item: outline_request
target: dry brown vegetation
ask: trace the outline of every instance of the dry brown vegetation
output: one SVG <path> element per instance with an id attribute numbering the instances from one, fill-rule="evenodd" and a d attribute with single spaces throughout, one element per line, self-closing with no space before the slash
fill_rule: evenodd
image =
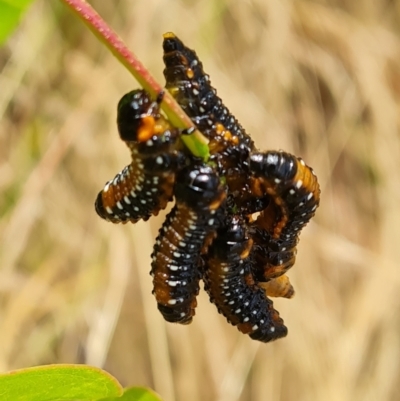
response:
<path id="1" fill-rule="evenodd" d="M 99 219 L 92 205 L 102 185 L 129 161 L 129 154 L 116 132 L 116 104 L 121 96 L 138 85 L 85 27 L 57 2 L 36 1 L 20 27 L 0 53 L 0 294 L 0 370 L 48 363 L 79 362 L 101 366 L 116 376 L 124 385 L 146 385 L 154 388 L 167 400 L 317 401 L 398 400 L 400 389 L 400 197 L 398 173 L 400 160 L 399 116 L 400 96 L 400 2 L 396 0 L 336 0 L 162 1 L 150 0 L 92 1 L 104 18 L 115 28 L 148 68 L 162 81 L 161 33 L 173 31 L 198 52 L 220 95 L 262 149 L 282 148 L 303 157 L 316 171 L 322 187 L 321 205 L 313 222 L 303 231 L 296 265 L 289 275 L 296 289 L 295 299 L 274 301 L 290 331 L 287 338 L 267 345 L 256 343 L 226 323 L 202 292 L 193 325 L 182 327 L 164 323 L 151 293 L 150 252 L 163 216 L 135 225 L 115 226 Z"/>

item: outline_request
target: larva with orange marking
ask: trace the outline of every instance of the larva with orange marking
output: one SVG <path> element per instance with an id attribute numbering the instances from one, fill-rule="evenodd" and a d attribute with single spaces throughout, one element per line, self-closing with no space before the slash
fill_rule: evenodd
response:
<path id="1" fill-rule="evenodd" d="M 256 220 L 250 224 L 250 234 L 254 242 L 254 263 L 253 273 L 257 281 L 266 281 L 281 276 L 294 264 L 296 255 L 296 248 L 301 230 L 314 215 L 319 204 L 320 190 L 317 179 L 312 169 L 305 164 L 303 160 L 283 151 L 269 151 L 253 153 L 250 158 L 250 169 L 253 175 L 251 183 L 254 195 L 261 196 L 266 193 L 270 198 L 270 204 L 260 214 Z"/>
<path id="2" fill-rule="evenodd" d="M 252 240 L 248 234 L 245 222 L 238 216 L 228 217 L 224 226 L 218 230 L 218 234 L 209 249 L 208 254 L 204 257 L 205 261 L 204 278 L 205 288 L 209 295 L 211 301 L 216 305 L 219 312 L 227 318 L 228 322 L 235 326 L 242 332 L 249 335 L 252 339 L 267 342 L 286 336 L 288 331 L 279 315 L 273 307 L 272 301 L 266 297 L 265 291 L 258 286 L 252 277 Z"/>
<path id="3" fill-rule="evenodd" d="M 201 259 L 200 254 L 207 236 L 217 228 L 221 216 L 226 195 L 224 186 L 220 182 L 218 174 L 209 166 L 202 165 L 186 168 L 178 173 L 174 192 L 177 203 L 167 217 L 159 232 L 152 256 L 152 266 L 151 273 L 153 277 L 154 293 L 159 309 L 166 321 L 184 324 L 190 323 L 195 313 L 196 297 L 199 291 L 200 269 Z"/>
<path id="4" fill-rule="evenodd" d="M 118 105 L 118 115 L 117 120 L 120 137 L 130 149 L 132 161 L 112 180 L 107 182 L 103 190 L 99 193 L 95 203 L 95 209 L 99 216 L 106 220 L 116 223 L 136 222 L 141 219 L 148 220 L 150 216 L 158 214 L 172 199 L 176 172 L 183 161 L 184 157 L 179 139 L 183 131 L 173 127 L 160 113 L 159 105 L 162 99 L 162 93 L 156 101 L 152 101 L 149 94 L 143 90 L 135 90 L 123 96 Z"/>
<path id="5" fill-rule="evenodd" d="M 163 45 L 164 53 L 163 57 L 165 65 L 164 74 L 166 81 L 166 87 L 202 133 L 210 140 L 209 147 L 212 161 L 217 164 L 220 175 L 225 177 L 229 190 L 230 203 L 234 204 L 237 210 L 248 210 L 252 205 L 251 194 L 246 182 L 250 174 L 247 163 L 250 152 L 255 149 L 251 138 L 217 95 L 217 91 L 212 86 L 208 75 L 204 72 L 202 64 L 195 51 L 187 47 L 172 33 L 166 33 L 164 37 Z"/>
<path id="6" fill-rule="evenodd" d="M 166 81 L 166 87 L 187 114 L 202 132 L 218 123 L 222 126 L 241 142 L 252 148 L 253 144 L 252 140 L 239 123 L 226 107 L 218 96 L 216 91 L 211 85 L 209 75 L 204 72 L 203 66 L 196 53 L 184 45 L 182 41 L 177 37 L 172 32 L 164 34 L 163 48 L 164 52 L 163 60 L 165 65 L 164 74 Z"/>

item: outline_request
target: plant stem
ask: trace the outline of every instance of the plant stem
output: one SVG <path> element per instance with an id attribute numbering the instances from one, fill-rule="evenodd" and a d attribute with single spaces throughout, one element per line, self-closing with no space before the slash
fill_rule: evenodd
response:
<path id="1" fill-rule="evenodd" d="M 122 40 L 108 25 L 92 7 L 84 0 L 60 0 L 64 3 L 73 11 L 92 32 L 128 70 L 145 90 L 149 92 L 154 98 L 164 89 L 154 78 L 133 53 L 129 49 Z M 170 94 L 166 90 L 161 107 L 173 125 L 179 128 L 188 128 L 193 127 L 193 123 Z M 195 130 L 193 134 L 182 136 L 182 140 L 194 156 L 200 157 L 207 161 L 209 157 L 208 141 L 199 130 Z"/>

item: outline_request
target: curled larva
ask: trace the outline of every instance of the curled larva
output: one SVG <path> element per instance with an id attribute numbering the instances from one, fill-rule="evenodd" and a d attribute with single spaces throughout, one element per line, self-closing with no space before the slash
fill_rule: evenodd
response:
<path id="1" fill-rule="evenodd" d="M 180 141 L 181 130 L 173 127 L 160 113 L 159 104 L 163 96 L 153 102 L 145 90 L 135 90 L 123 96 L 118 105 L 118 116 L 117 120 L 120 136 L 130 149 L 132 162 L 106 184 L 102 191 L 98 194 L 95 204 L 96 211 L 103 219 L 116 223 L 136 222 L 141 219 L 146 220 L 152 215 L 157 215 L 159 211 L 165 208 L 167 204 L 172 198 L 176 172 L 183 159 Z"/>
<path id="2" fill-rule="evenodd" d="M 202 165 L 186 168 L 178 174 L 175 189 L 176 204 L 167 217 L 159 232 L 152 256 L 152 266 L 151 273 L 153 277 L 154 292 L 160 312 L 167 321 L 185 324 L 190 323 L 195 313 L 196 297 L 199 291 L 200 270 L 199 269 L 201 261 L 200 255 L 206 236 L 217 228 L 226 195 L 224 187 L 215 171 L 210 167 Z"/>
<path id="3" fill-rule="evenodd" d="M 245 222 L 237 215 L 226 219 L 225 224 L 217 231 L 217 236 L 210 247 L 208 253 L 205 257 L 204 282 L 211 301 L 216 305 L 219 312 L 227 318 L 228 322 L 235 326 L 242 332 L 259 341 L 268 342 L 286 336 L 287 330 L 279 314 L 273 307 L 272 301 L 267 298 L 265 291 L 256 284 L 252 275 L 252 241 L 247 231 Z"/>
<path id="4" fill-rule="evenodd" d="M 268 195 L 270 199 L 269 205 L 263 210 L 255 221 L 250 224 L 250 234 L 254 242 L 254 265 L 253 272 L 257 281 L 267 281 L 282 275 L 294 264 L 296 255 L 296 248 L 301 230 L 314 215 L 319 203 L 320 190 L 317 179 L 312 169 L 305 164 L 303 160 L 292 155 L 281 151 L 266 151 L 268 152 L 253 153 L 250 158 L 250 168 L 253 175 L 251 185 L 254 195 L 259 196 Z"/>

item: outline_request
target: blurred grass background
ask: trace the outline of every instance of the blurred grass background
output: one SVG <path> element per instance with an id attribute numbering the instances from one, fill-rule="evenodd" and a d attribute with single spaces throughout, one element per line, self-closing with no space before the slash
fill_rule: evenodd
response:
<path id="1" fill-rule="evenodd" d="M 92 1 L 94 6 L 162 83 L 162 33 L 172 31 L 199 54 L 219 94 L 262 149 L 284 149 L 302 157 L 315 169 L 322 187 L 321 205 L 313 222 L 302 233 L 296 266 L 289 274 L 297 292 L 294 300 L 274 300 L 289 329 L 289 337 L 267 345 L 256 343 L 230 326 L 201 292 L 195 322 L 186 328 L 164 323 L 151 293 L 150 252 L 163 216 L 135 225 L 119 226 L 104 222 L 94 212 L 93 201 L 105 182 L 129 162 L 129 152 L 118 138 L 115 121 L 117 100 L 138 85 L 82 24 L 58 2 L 37 1 L 0 53 L 0 371 L 39 364 L 76 362 L 101 366 L 127 385 L 148 385 L 160 393 L 166 401 L 197 400 L 302 401 L 398 400 L 400 392 L 400 207 L 399 172 L 400 162 L 399 111 L 400 103 L 400 0 L 321 1 L 257 0 L 241 1 L 184 0 Z"/>

